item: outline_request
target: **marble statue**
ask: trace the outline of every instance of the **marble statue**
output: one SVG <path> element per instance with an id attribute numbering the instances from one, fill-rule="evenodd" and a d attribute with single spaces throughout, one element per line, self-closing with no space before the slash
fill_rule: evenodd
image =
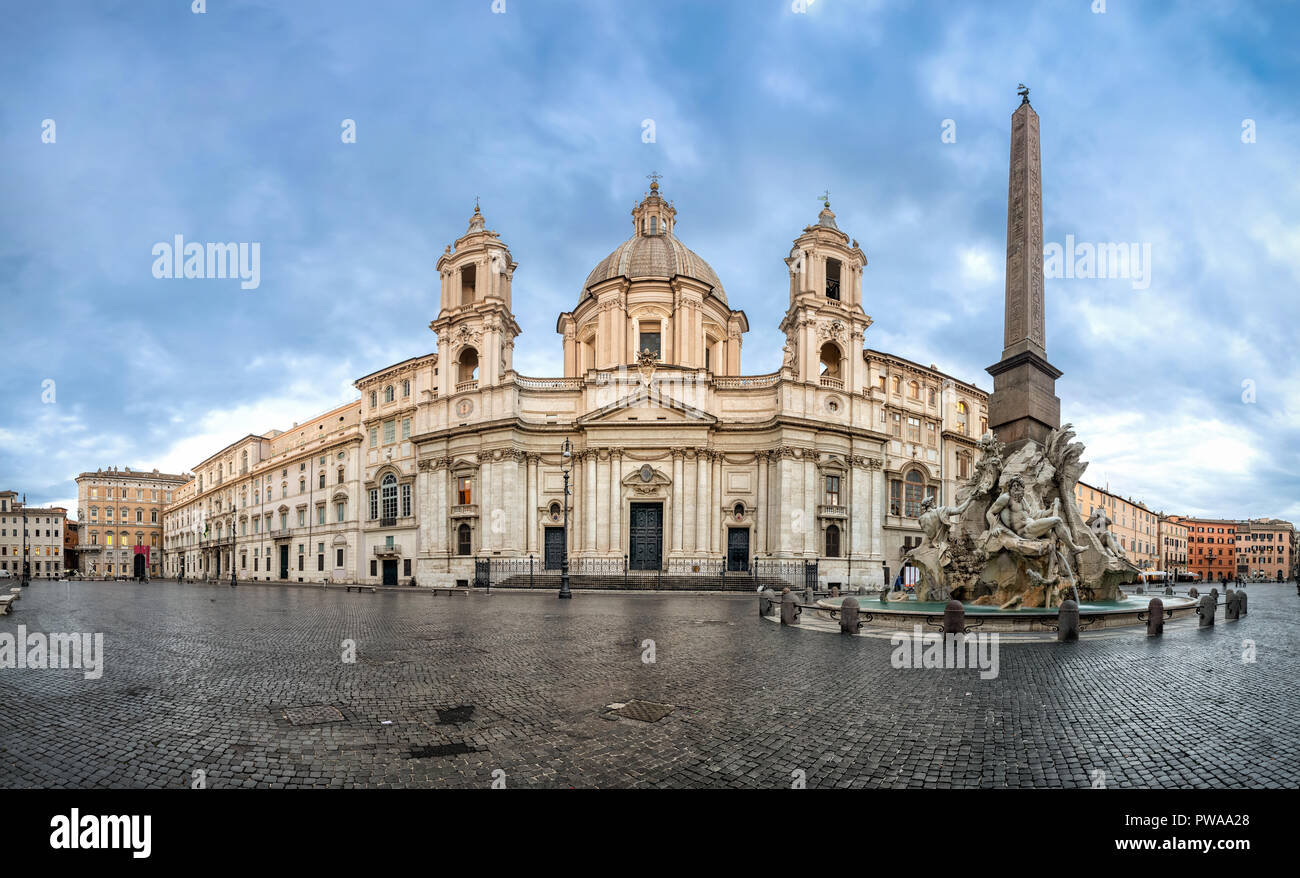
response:
<path id="1" fill-rule="evenodd" d="M 1087 525 L 1097 536 L 1103 547 L 1111 554 L 1119 558 L 1127 560 L 1127 556 L 1118 539 L 1109 529 L 1112 521 L 1101 507 L 1096 507 L 1087 520 Z"/>
<path id="2" fill-rule="evenodd" d="M 906 557 L 922 574 L 917 589 L 917 600 L 944 601 L 953 598 L 983 605 L 1033 607 L 1056 607 L 1065 596 L 1082 600 L 1113 600 L 1119 597 L 1119 584 L 1136 579 L 1137 571 L 1123 554 L 1112 551 L 1113 534 L 1094 531 L 1094 518 L 1085 523 L 1075 502 L 1075 487 L 1087 464 L 1080 461 L 1083 451 L 1068 424 L 1049 432 L 1044 443 L 1029 440 L 1008 456 L 1004 445 L 988 433 L 979 441 L 980 456 L 969 479 L 956 491 L 960 502 L 954 506 L 938 506 L 933 500 L 923 502 L 920 523 L 924 538 Z"/>

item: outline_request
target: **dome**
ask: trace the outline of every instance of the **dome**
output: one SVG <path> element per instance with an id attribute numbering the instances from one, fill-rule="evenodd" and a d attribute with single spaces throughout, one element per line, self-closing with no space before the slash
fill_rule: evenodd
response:
<path id="1" fill-rule="evenodd" d="M 726 297 L 722 284 L 710 265 L 669 233 L 654 234 L 637 234 L 625 241 L 594 268 L 585 281 L 583 295 L 594 285 L 614 277 L 624 276 L 633 281 L 641 279 L 670 279 L 676 276 L 688 277 L 710 286 L 714 294 L 725 303 Z"/>

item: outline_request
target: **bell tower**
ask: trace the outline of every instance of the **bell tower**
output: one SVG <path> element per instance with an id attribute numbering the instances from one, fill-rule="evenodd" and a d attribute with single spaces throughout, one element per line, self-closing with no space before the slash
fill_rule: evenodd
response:
<path id="1" fill-rule="evenodd" d="M 437 262 L 441 280 L 441 308 L 438 316 L 429 326 L 438 336 L 439 372 L 436 384 L 440 397 L 498 385 L 512 368 L 514 340 L 521 331 L 511 311 L 513 273 L 517 265 L 496 231 L 487 230 L 477 202 L 466 233 L 448 246 Z"/>
<path id="2" fill-rule="evenodd" d="M 860 389 L 865 374 L 862 354 L 864 331 L 873 323 L 862 307 L 862 273 L 868 261 L 858 243 L 838 228 L 826 193 L 823 197 L 824 205 L 815 224 L 804 228 L 785 260 L 790 272 L 790 305 L 779 327 L 787 337 L 783 371 L 790 379 L 852 392 Z"/>

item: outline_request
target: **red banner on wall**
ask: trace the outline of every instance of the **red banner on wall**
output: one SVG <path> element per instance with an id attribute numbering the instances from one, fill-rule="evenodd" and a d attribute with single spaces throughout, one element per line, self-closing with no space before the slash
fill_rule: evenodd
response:
<path id="1" fill-rule="evenodd" d="M 146 564 L 150 563 L 149 551 L 151 547 L 143 545 L 135 545 L 134 550 L 135 554 L 143 554 L 146 559 Z"/>

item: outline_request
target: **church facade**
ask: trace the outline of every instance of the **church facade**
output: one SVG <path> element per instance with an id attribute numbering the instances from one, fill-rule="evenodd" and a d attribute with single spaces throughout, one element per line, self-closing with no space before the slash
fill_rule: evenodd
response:
<path id="1" fill-rule="evenodd" d="M 240 578 L 458 585 L 474 582 L 476 560 L 530 561 L 538 570 L 557 568 L 565 543 L 576 570 L 749 570 L 756 561 L 815 561 L 822 586 L 879 587 L 900 569 L 902 555 L 919 541 L 920 503 L 928 496 L 946 500 L 970 473 L 978 439 L 987 427 L 987 394 L 973 385 L 863 343 L 872 321 L 862 306 L 866 253 L 838 225 L 829 204 L 797 235 L 787 256 L 789 305 L 779 325 L 786 339 L 782 366 L 770 375 L 741 375 L 741 344 L 750 324 L 743 310 L 734 309 L 716 272 L 675 235 L 676 212 L 655 181 L 632 213 L 632 234 L 590 272 L 573 309 L 558 316 L 564 374 L 553 377 L 524 377 L 513 369 L 513 346 L 521 330 L 512 309 L 516 262 L 476 207 L 466 231 L 439 257 L 440 309 L 431 325 L 438 352 L 399 363 L 357 380 L 361 398 L 283 433 L 245 437 L 202 463 L 165 518 L 173 575 L 183 559 L 192 576 L 237 566 Z"/>

